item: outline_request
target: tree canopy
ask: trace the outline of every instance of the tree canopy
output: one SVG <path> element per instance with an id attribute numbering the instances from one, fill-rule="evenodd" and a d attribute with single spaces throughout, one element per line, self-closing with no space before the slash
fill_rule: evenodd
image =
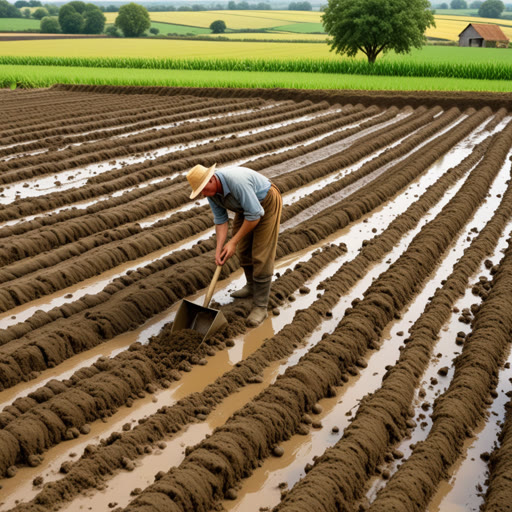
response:
<path id="1" fill-rule="evenodd" d="M 468 8 L 467 3 L 465 0 L 452 0 L 450 4 L 450 7 L 453 9 L 466 9 Z"/>
<path id="2" fill-rule="evenodd" d="M 105 26 L 106 18 L 102 11 L 98 8 L 92 4 L 88 4 L 83 14 L 84 22 L 83 33 L 88 34 L 101 34 L 103 31 Z"/>
<path id="3" fill-rule="evenodd" d="M 5 0 L 0 0 L 0 18 L 17 18 L 21 17 L 21 11 L 16 7 Z"/>
<path id="4" fill-rule="evenodd" d="M 42 19 L 40 24 L 40 28 L 42 33 L 59 33 L 60 31 L 60 26 L 57 17 L 53 17 L 47 16 Z"/>
<path id="5" fill-rule="evenodd" d="M 40 20 L 49 15 L 49 14 L 48 10 L 43 7 L 39 7 L 32 13 L 33 18 Z"/>
<path id="6" fill-rule="evenodd" d="M 478 12 L 479 16 L 489 18 L 499 18 L 504 10 L 506 5 L 500 0 L 486 0 L 480 7 Z"/>
<path id="7" fill-rule="evenodd" d="M 222 20 L 217 20 L 213 22 L 212 22 L 209 27 L 212 32 L 216 34 L 220 33 L 224 33 L 226 29 L 226 25 L 224 21 Z"/>
<path id="8" fill-rule="evenodd" d="M 146 8 L 133 2 L 122 6 L 119 10 L 119 13 L 115 21 L 115 25 L 122 31 L 125 37 L 140 37 L 145 31 L 149 29 L 151 24 L 149 14 Z"/>
<path id="9" fill-rule="evenodd" d="M 408 53 L 413 47 L 420 48 L 426 41 L 424 34 L 427 27 L 435 25 L 434 18 L 428 0 L 328 0 L 322 19 L 326 31 L 330 37 L 328 42 L 331 47 L 331 51 L 353 57 L 360 51 L 367 56 L 368 62 L 373 63 L 378 55 L 382 52 L 393 50 L 397 53 Z"/>
<path id="10" fill-rule="evenodd" d="M 298 1 L 296 2 L 291 2 L 288 6 L 288 10 L 301 11 L 311 11 L 312 9 L 312 5 L 307 1 Z"/>
<path id="11" fill-rule="evenodd" d="M 105 25 L 106 18 L 99 8 L 93 4 L 87 4 L 79 0 L 75 0 L 64 5 L 60 8 L 58 20 L 63 33 L 67 33 L 76 34 L 80 33 L 91 34 L 97 34 L 102 33 Z"/>

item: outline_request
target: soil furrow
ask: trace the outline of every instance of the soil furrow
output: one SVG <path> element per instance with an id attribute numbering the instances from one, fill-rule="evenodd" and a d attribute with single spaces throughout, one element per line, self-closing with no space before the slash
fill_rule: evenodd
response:
<path id="1" fill-rule="evenodd" d="M 100 360 L 91 367 L 80 370 L 71 378 L 69 384 L 61 383 L 60 387 L 54 382 L 48 387 L 15 402 L 0 414 L 0 426 L 3 430 L 4 438 L 12 436 L 17 440 L 19 449 L 14 459 L 10 457 L 7 463 L 28 464 L 38 454 L 67 438 L 73 437 L 72 429 L 80 429 L 87 423 L 111 414 L 121 405 L 134 398 L 154 383 L 162 382 L 166 386 L 175 379 L 177 370 L 187 370 L 187 365 L 198 364 L 206 349 L 197 346 L 201 339 L 188 332 L 173 337 L 171 345 L 167 339 L 150 341 L 149 345 L 133 348 L 108 361 Z M 274 285 L 274 293 L 281 297 L 296 290 L 310 277 L 328 263 L 343 253 L 343 247 L 333 246 L 317 252 L 308 262 L 302 264 L 295 272 L 285 273 Z M 234 306 L 232 311 L 224 309 L 229 319 L 238 313 Z M 4 445 L 5 453 L 13 454 L 12 445 Z M 15 409 L 24 411 L 20 416 L 14 418 Z M 103 400 L 97 402 L 96 397 L 101 395 Z"/>
<path id="2" fill-rule="evenodd" d="M 168 176 L 173 171 L 187 170 L 188 160 L 180 165 L 176 164 L 174 155 L 172 159 L 162 158 L 164 165 L 154 167 L 158 162 L 151 162 L 145 165 L 140 165 L 134 168 L 130 167 L 129 172 L 125 169 L 123 173 L 114 177 L 110 174 L 111 183 L 105 184 L 92 184 L 77 190 L 50 194 L 39 198 L 32 198 L 32 200 L 18 201 L 12 205 L 0 207 L 0 220 L 16 219 L 23 216 L 42 212 L 65 205 L 103 195 L 142 183 L 147 180 L 161 176 Z M 326 126 L 322 125 L 304 131 L 303 137 L 298 137 L 299 141 L 312 137 L 316 134 L 323 132 Z M 378 109 L 369 109 L 363 113 L 357 114 L 352 114 L 360 119 L 378 112 Z M 135 181 L 133 177 L 134 170 L 145 169 L 144 174 L 138 176 Z M 202 147 L 200 151 L 204 158 L 208 158 L 208 148 Z M 189 150 L 182 157 L 186 158 L 197 153 Z M 233 147 L 238 147 L 241 141 L 235 141 Z M 339 121 L 342 125 L 346 118 L 342 117 Z M 237 158 L 251 155 L 237 154 Z M 230 148 L 225 141 L 223 147 Z M 282 140 L 283 145 L 288 142 L 286 140 Z M 343 138 L 344 134 L 336 136 Z"/>
<path id="3" fill-rule="evenodd" d="M 154 251 L 161 247 L 187 237 L 210 226 L 211 222 L 209 214 L 205 213 L 198 217 L 199 210 L 192 210 L 186 214 L 182 214 L 179 219 L 183 222 L 172 231 L 167 227 L 173 218 L 161 223 L 162 227 L 152 229 L 147 233 L 141 234 L 136 224 L 130 232 L 130 226 L 123 233 L 131 237 L 124 242 L 118 242 L 112 246 L 110 237 L 101 234 L 99 242 L 94 237 L 87 246 L 82 240 L 70 247 L 44 255 L 40 258 L 32 258 L 28 264 L 12 265 L 4 269 L 5 281 L 35 268 L 47 267 L 68 259 L 70 254 L 75 254 L 95 248 L 84 260 L 73 259 L 49 273 L 45 271 L 43 281 L 35 275 L 29 275 L 24 279 L 19 279 L 11 285 L 1 287 L 0 296 L 3 300 L 2 312 L 41 296 L 54 292 L 130 259 L 134 259 Z M 303 176 L 303 180 L 299 182 L 299 186 L 318 177 L 318 173 L 325 173 L 337 168 L 340 164 L 337 158 L 331 157 L 325 162 L 320 162 L 299 171 L 290 171 L 296 181 Z M 389 130 L 387 135 L 379 138 L 379 145 L 385 145 L 401 135 L 424 124 L 433 114 L 427 114 L 395 130 Z M 323 198 L 366 175 L 367 166 L 363 169 L 347 177 L 328 187 L 323 192 Z M 298 206 L 292 205 L 284 209 L 283 220 L 295 215 L 311 204 L 303 199 Z M 285 191 L 294 184 L 284 174 L 274 180 L 278 186 Z M 441 127 L 458 115 L 456 111 L 437 121 Z M 40 250 L 45 247 L 41 240 L 32 244 Z M 194 216 L 194 222 L 186 224 L 182 221 Z M 53 245 L 54 233 L 50 230 L 50 241 Z M 95 247 L 101 244 L 106 244 L 100 249 Z M 379 166 L 377 158 L 373 165 Z M 346 161 L 342 160 L 341 165 L 346 165 Z M 368 151 L 367 143 L 364 151 Z M 63 255 L 59 256 L 55 252 L 59 252 Z"/>
<path id="4" fill-rule="evenodd" d="M 438 258 L 447 248 L 451 240 L 451 235 L 461 227 L 485 196 L 492 173 L 488 170 L 475 178 L 474 172 L 468 180 L 472 186 L 464 186 L 450 206 L 457 214 L 448 216 L 444 212 L 439 216 L 443 219 L 446 236 L 432 248 L 432 222 L 417 235 L 414 251 L 408 249 L 409 257 L 403 256 L 372 284 L 362 300 L 346 313 L 334 333 L 326 337 L 308 352 L 295 367 L 288 368 L 272 385 L 234 415 L 208 438 L 189 450 L 184 462 L 177 468 L 173 469 L 134 500 L 127 510 L 151 510 L 152 503 L 170 510 L 208 510 L 243 477 L 248 475 L 256 467 L 258 460 L 269 455 L 279 442 L 289 437 L 299 428 L 303 414 L 309 412 L 318 400 L 333 393 L 333 386 L 342 383 L 341 377 L 378 339 L 383 329 L 412 297 L 415 291 L 435 266 Z M 361 474 L 350 472 L 352 480 L 357 483 Z M 201 487 L 190 484 L 198 479 L 202 483 Z M 478 195 L 472 188 L 480 188 Z"/>
<path id="5" fill-rule="evenodd" d="M 433 426 L 426 440 L 416 445 L 412 454 L 391 479 L 386 487 L 379 494 L 369 510 L 389 510 L 390 506 L 397 510 L 423 510 L 439 482 L 445 477 L 447 470 L 460 454 L 463 441 L 483 418 L 496 384 L 498 372 L 506 352 L 509 348 L 509 339 L 512 321 L 507 312 L 512 305 L 512 280 L 511 251 L 509 246 L 504 259 L 501 263 L 493 281 L 489 296 L 482 304 L 475 316 L 472 331 L 465 341 L 462 354 L 455 359 L 455 372 L 447 392 L 436 399 L 432 414 Z M 416 486 L 421 481 L 421 487 Z M 415 485 L 411 486 L 413 480 Z"/>
<path id="6" fill-rule="evenodd" d="M 481 510 L 484 512 L 498 512 L 505 511 L 510 507 L 512 494 L 511 490 L 512 460 L 512 400 L 506 404 L 506 414 L 504 424 L 499 436 L 499 445 L 496 450 L 491 453 L 489 464 L 489 485 L 485 497 L 485 501 Z M 511 394 L 509 390 L 507 397 Z"/>
<path id="7" fill-rule="evenodd" d="M 247 104 L 238 102 L 216 102 L 187 103 L 165 109 L 156 109 L 147 113 L 139 113 L 125 117 L 118 114 L 113 119 L 111 116 L 99 122 L 78 123 L 71 126 L 63 121 L 64 128 L 45 129 L 29 131 L 26 130 L 18 136 L 12 136 L 5 139 L 5 143 L 17 145 L 4 149 L 0 148 L 0 155 L 7 155 L 48 148 L 54 150 L 72 144 L 87 142 L 92 142 L 145 128 L 156 128 L 160 125 L 181 122 L 196 122 L 194 118 L 222 113 L 242 111 L 260 107 L 266 103 L 262 101 L 252 101 Z M 20 143 L 27 140 L 32 142 Z"/>
<path id="8" fill-rule="evenodd" d="M 308 475 L 290 491 L 276 510 L 310 510 L 321 503 L 321 510 L 353 510 L 355 500 L 361 497 L 366 480 L 373 475 L 392 445 L 406 434 L 411 425 L 410 410 L 415 390 L 430 358 L 432 349 L 441 328 L 450 315 L 453 302 L 464 293 L 469 278 L 484 257 L 491 252 L 512 213 L 511 187 L 492 220 L 466 251 L 442 287 L 438 289 L 423 314 L 411 328 L 398 362 L 384 377 L 382 387 L 362 401 L 354 420 L 345 431 L 341 440 L 317 460 Z M 505 134 L 496 136 L 488 151 L 493 156 L 484 157 L 461 190 L 459 198 L 454 198 L 437 219 L 431 222 L 425 238 L 435 240 L 437 245 L 442 244 L 437 233 L 454 233 L 462 226 L 458 219 L 448 232 L 448 227 L 467 206 L 468 202 L 472 201 L 471 209 L 484 199 L 494 175 L 500 169 L 512 140 L 512 126 L 508 126 Z M 418 237 L 409 247 L 403 258 L 416 261 L 424 243 Z M 396 502 L 388 502 L 375 510 L 395 510 Z M 409 488 L 410 500 L 417 500 L 416 492 Z M 315 487 L 315 495 L 310 495 L 311 487 Z M 358 475 L 357 482 L 353 475 Z M 401 493 L 392 495 L 398 497 Z M 403 278 L 408 274 L 402 273 Z"/>
<path id="9" fill-rule="evenodd" d="M 204 105 L 220 105 L 232 102 L 220 101 L 211 102 L 207 99 L 189 97 L 187 98 L 177 98 L 176 103 L 165 105 L 155 105 L 146 107 L 142 104 L 140 110 L 132 107 L 128 110 L 118 107 L 110 106 L 107 113 L 102 112 L 95 115 L 73 117 L 74 124 L 70 125 L 69 118 L 65 117 L 56 122 L 49 121 L 47 125 L 43 123 L 37 124 L 31 123 L 19 128 L 1 131 L 2 143 L 8 144 L 26 141 L 38 142 L 35 139 L 45 134 L 45 125 L 48 129 L 47 136 L 51 137 L 67 135 L 67 130 L 71 130 L 71 133 L 77 133 L 103 127 L 112 126 L 128 123 L 133 120 L 141 120 L 150 119 L 166 112 L 173 113 L 200 107 Z M 240 103 L 240 100 L 234 99 L 232 104 Z M 107 107 L 107 105 L 99 105 L 98 108 Z"/>
<path id="10" fill-rule="evenodd" d="M 57 226 L 42 227 L 32 234 L 15 237 L 4 238 L 4 243 L 0 242 L 0 259 L 5 265 L 28 257 L 32 257 L 40 252 L 52 249 L 55 245 L 55 237 L 70 242 L 106 229 L 119 226 L 128 220 L 135 221 L 140 220 L 146 216 L 178 207 L 189 201 L 188 193 L 181 188 L 175 190 L 169 189 L 161 184 L 155 185 L 158 195 L 148 202 L 146 197 L 134 203 L 104 212 L 99 215 L 94 211 L 94 207 L 85 211 L 88 216 Z M 272 143 L 266 142 L 266 148 L 279 146 L 281 140 L 271 137 Z M 176 185 L 184 181 L 184 177 L 180 176 L 169 182 L 168 186 Z M 4 227 L 2 232 L 6 234 L 13 231 L 19 231 L 19 227 Z M 283 183 L 280 188 L 285 192 L 289 184 Z M 373 146 L 366 146 L 366 151 L 373 152 Z M 356 153 L 355 158 L 359 158 L 360 154 Z M 320 168 L 320 173 L 327 172 Z M 278 180 L 284 179 L 281 175 Z M 257 146 L 252 150 L 258 150 Z M 162 191 L 162 187 L 167 189 Z M 350 150 L 346 151 L 350 154 Z"/>
<path id="11" fill-rule="evenodd" d="M 190 133 L 186 126 L 160 130 L 157 137 L 152 133 L 143 133 L 127 138 L 124 145 L 119 148 L 119 142 L 115 140 L 106 140 L 80 146 L 76 146 L 60 151 L 58 163 L 54 161 L 54 155 L 50 153 L 24 157 L 0 163 L 0 183 L 5 184 L 46 174 L 54 173 L 81 165 L 110 160 L 117 157 L 138 152 L 142 153 L 174 144 L 191 141 L 197 138 L 204 138 L 228 133 L 234 130 L 250 129 L 274 122 L 280 122 L 316 112 L 330 108 L 326 103 L 314 104 L 305 101 L 303 104 L 282 106 L 269 111 L 261 111 L 243 115 L 235 122 L 226 125 L 225 120 L 213 119 L 198 127 L 198 131 Z"/>
<path id="12" fill-rule="evenodd" d="M 448 172 L 425 193 L 423 197 L 392 223 L 386 231 L 375 239 L 371 246 L 364 246 L 360 255 L 352 262 L 345 263 L 340 270 L 323 286 L 325 294 L 308 309 L 297 312 L 294 322 L 285 328 L 276 336 L 265 344 L 255 354 L 239 364 L 237 369 L 227 374 L 215 384 L 222 383 L 223 389 L 233 392 L 238 386 L 251 381 L 272 361 L 290 354 L 307 333 L 312 331 L 343 293 L 364 273 L 364 269 L 381 257 L 392 248 L 397 238 L 413 227 L 430 207 L 442 196 L 444 191 L 477 162 L 488 147 L 488 140 L 478 146 L 474 153 L 462 164 Z M 83 486 L 74 482 L 95 482 L 102 480 L 102 475 L 122 466 L 125 456 L 138 456 L 133 449 L 133 436 L 141 442 L 151 443 L 157 440 L 154 436 L 155 431 L 162 432 L 164 418 L 168 416 L 175 419 L 171 424 L 165 423 L 167 432 L 174 432 L 181 427 L 184 418 L 176 410 L 189 403 L 189 398 L 173 407 L 166 408 L 157 415 L 135 429 L 136 433 L 123 434 L 115 439 L 111 446 L 100 450 L 71 468 L 70 478 L 51 486 L 47 486 L 38 498 L 38 503 L 52 503 L 65 487 L 67 493 L 77 493 Z M 213 385 L 210 390 L 205 390 L 205 399 L 209 396 L 216 398 L 215 404 L 227 392 L 219 393 Z M 197 409 L 207 403 L 211 408 L 211 401 L 197 401 L 195 396 L 192 401 Z M 168 336 L 168 331 L 163 330 L 161 337 Z M 84 478 L 84 470 L 90 477 Z M 243 380 L 236 375 L 244 375 Z M 108 460 L 108 469 L 104 463 Z"/>
<path id="13" fill-rule="evenodd" d="M 61 324 L 67 320 L 57 320 L 59 334 L 51 333 L 51 341 L 44 337 L 24 343 L 0 360 L 0 385 L 4 388 L 31 377 L 34 372 L 46 368 L 49 363 L 56 365 L 73 353 L 85 350 L 143 322 L 148 318 L 190 293 L 205 286 L 210 278 L 211 256 L 204 255 L 191 262 L 198 269 L 191 274 L 195 276 L 184 294 L 183 284 L 187 282 L 187 272 L 173 266 L 167 268 L 168 258 L 145 268 L 145 289 L 137 282 L 138 294 L 131 293 L 128 301 L 125 297 L 129 288 L 117 293 L 115 298 L 89 312 L 80 331 L 76 330 L 76 319 L 66 328 Z M 488 116 L 488 111 L 484 109 L 465 120 L 440 142 L 434 141 L 435 147 L 426 146 L 423 157 L 404 165 L 400 172 L 395 172 L 391 178 L 386 174 L 378 178 L 379 184 L 367 184 L 358 194 L 366 193 L 366 198 L 359 200 L 344 200 L 338 205 L 327 210 L 324 215 L 320 214 L 280 236 L 277 253 L 279 258 L 318 242 L 371 210 L 395 194 L 426 169 L 442 154 L 467 135 Z M 228 268 L 224 268 L 225 275 L 237 268 L 238 264 L 230 260 Z M 151 268 L 156 270 L 153 274 Z"/>

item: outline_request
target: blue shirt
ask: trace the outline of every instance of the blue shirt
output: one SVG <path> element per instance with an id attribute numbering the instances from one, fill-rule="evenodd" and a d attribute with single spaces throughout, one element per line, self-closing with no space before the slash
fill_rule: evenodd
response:
<path id="1" fill-rule="evenodd" d="M 207 198 L 213 213 L 215 224 L 222 224 L 228 221 L 227 209 L 228 210 L 238 213 L 243 213 L 245 219 L 251 221 L 261 218 L 265 213 L 261 203 L 265 198 L 271 186 L 271 181 L 261 174 L 246 167 L 233 166 L 215 171 L 215 174 L 219 179 L 222 185 L 223 191 Z"/>

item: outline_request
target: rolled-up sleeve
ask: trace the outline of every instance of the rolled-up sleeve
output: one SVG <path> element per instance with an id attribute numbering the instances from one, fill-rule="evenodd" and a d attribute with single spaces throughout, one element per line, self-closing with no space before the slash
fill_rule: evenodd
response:
<path id="1" fill-rule="evenodd" d="M 265 212 L 252 187 L 244 186 L 239 183 L 231 184 L 233 194 L 238 200 L 244 211 L 244 218 L 249 221 L 257 220 L 264 216 Z"/>
<path id="2" fill-rule="evenodd" d="M 222 207 L 217 204 L 209 197 L 207 198 L 214 216 L 214 224 L 222 224 L 226 222 L 228 222 L 229 218 L 226 209 Z"/>

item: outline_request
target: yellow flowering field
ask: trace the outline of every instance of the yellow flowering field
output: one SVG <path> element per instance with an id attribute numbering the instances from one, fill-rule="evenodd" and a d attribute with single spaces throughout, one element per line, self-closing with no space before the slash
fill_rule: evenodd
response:
<path id="1" fill-rule="evenodd" d="M 507 37 L 512 41 L 512 20 L 501 20 L 481 18 L 471 17 L 449 16 L 435 16 L 436 27 L 427 29 L 426 34 L 428 37 L 432 37 L 446 39 L 454 41 L 458 41 L 459 34 L 466 28 L 469 23 L 498 23 L 508 25 L 500 27 Z"/>
<path id="2" fill-rule="evenodd" d="M 321 23 L 321 12 L 315 11 L 233 11 L 224 10 L 220 11 L 210 11 L 188 12 L 177 11 L 173 12 L 150 12 L 151 21 L 195 27 L 208 28 L 213 21 L 222 19 L 230 30 L 251 29 L 268 29 L 298 23 Z M 425 34 L 429 37 L 457 41 L 459 35 L 469 23 L 490 23 L 499 24 L 506 35 L 512 40 L 512 20 L 502 20 L 463 16 L 443 15 L 435 15 L 436 27 L 428 28 Z M 305 34 L 241 34 L 231 35 L 229 33 L 222 36 L 233 38 L 260 39 L 267 39 L 271 38 L 276 40 L 289 39 L 324 39 L 324 36 L 316 34 L 309 36 Z M 113 23 L 118 13 L 106 13 L 107 23 Z"/>
<path id="3" fill-rule="evenodd" d="M 212 22 L 216 20 L 222 19 L 230 29 L 260 29 L 276 27 L 287 24 L 304 22 L 311 23 L 320 23 L 321 12 L 275 11 L 233 11 L 224 10 L 220 11 L 209 11 L 187 12 L 180 11 L 168 12 L 150 12 L 150 17 L 152 21 L 169 23 L 197 27 L 209 27 Z M 107 23 L 113 23 L 118 13 L 106 13 Z"/>
<path id="4" fill-rule="evenodd" d="M 15 41 L 2 41 L 2 55 L 11 56 L 103 57 L 149 57 L 192 58 L 197 57 L 212 58 L 244 58 L 249 57 L 271 59 L 336 58 L 334 54 L 330 52 L 327 44 L 306 43 L 300 44 L 300 52 L 296 43 L 235 42 L 223 41 L 216 41 L 210 42 L 189 40 L 155 39 L 150 38 L 134 39 L 114 38 L 110 39 L 90 39 L 86 41 L 78 39 L 60 40 Z"/>

